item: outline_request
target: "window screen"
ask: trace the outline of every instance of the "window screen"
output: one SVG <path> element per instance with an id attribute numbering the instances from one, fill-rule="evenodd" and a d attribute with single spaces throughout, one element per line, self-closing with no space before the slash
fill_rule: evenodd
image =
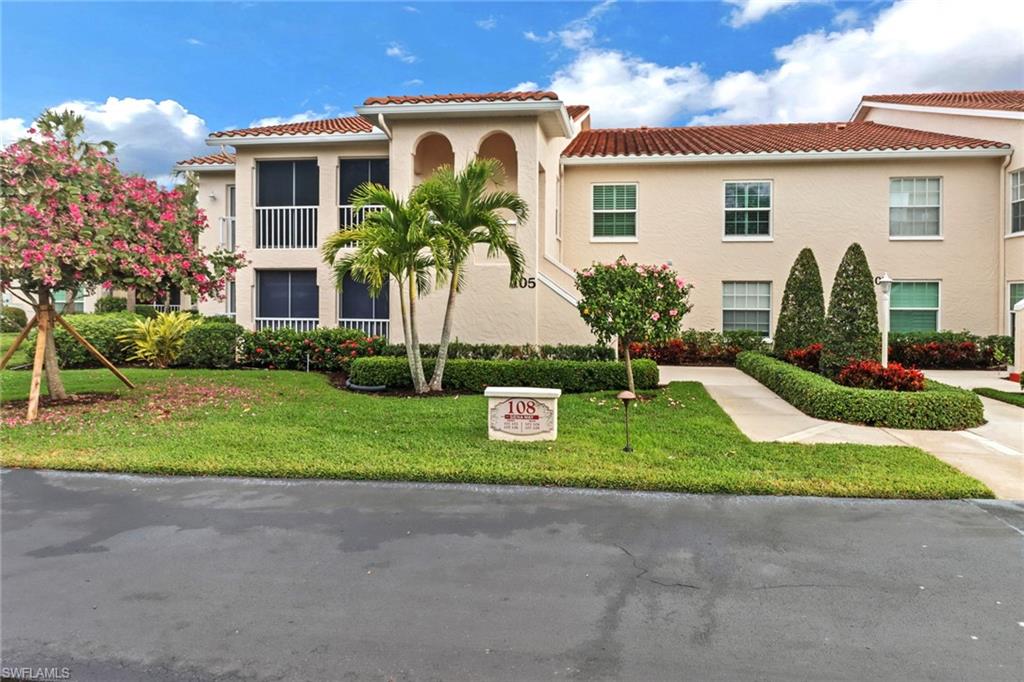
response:
<path id="1" fill-rule="evenodd" d="M 890 329 L 895 332 L 926 331 L 938 331 L 939 282 L 893 282 L 890 301 Z"/>
<path id="2" fill-rule="evenodd" d="M 747 282 L 723 282 L 723 331 L 754 330 L 768 337 L 771 327 L 771 282 Z"/>
<path id="3" fill-rule="evenodd" d="M 890 237 L 920 237 L 940 235 L 941 186 L 939 178 L 891 178 L 890 183 Z"/>
<path id="4" fill-rule="evenodd" d="M 724 233 L 728 236 L 771 236 L 771 183 L 765 181 L 745 182 L 725 182 L 725 224 Z"/>

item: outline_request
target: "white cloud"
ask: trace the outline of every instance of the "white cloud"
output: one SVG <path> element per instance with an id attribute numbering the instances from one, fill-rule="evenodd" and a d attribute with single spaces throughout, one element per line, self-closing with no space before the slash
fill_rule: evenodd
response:
<path id="1" fill-rule="evenodd" d="M 121 169 L 126 172 L 139 173 L 168 185 L 172 166 L 176 161 L 209 151 L 204 142 L 209 132 L 205 121 L 174 100 L 155 101 L 151 99 L 123 98 L 110 97 L 105 102 L 81 101 L 69 101 L 50 108 L 57 111 L 72 110 L 84 117 L 86 138 L 91 141 L 109 140 L 117 144 L 116 155 Z M 0 120 L 0 134 L 5 144 L 22 135 L 26 127 L 23 119 L 10 118 Z"/>
<path id="2" fill-rule="evenodd" d="M 414 6 L 409 5 L 405 5 L 402 9 L 407 12 L 410 13 L 419 14 L 421 10 Z"/>
<path id="3" fill-rule="evenodd" d="M 498 23 L 497 19 L 493 15 L 483 19 L 477 20 L 475 23 L 478 27 L 485 31 L 489 31 L 497 27 Z"/>
<path id="4" fill-rule="evenodd" d="M 757 22 L 769 14 L 776 12 L 800 3 L 807 0 L 725 0 L 726 3 L 734 7 L 727 20 L 730 26 L 737 28 Z"/>
<path id="5" fill-rule="evenodd" d="M 185 40 L 187 44 L 195 46 L 205 46 L 206 43 L 199 39 L 194 37 L 190 37 Z"/>
<path id="6" fill-rule="evenodd" d="M 278 125 L 292 123 L 297 123 L 332 118 L 349 114 L 338 114 L 336 107 L 324 107 L 324 110 L 319 112 L 311 110 L 307 110 L 288 116 L 275 116 L 265 117 L 252 121 L 248 127 L 258 127 Z"/>
<path id="7" fill-rule="evenodd" d="M 540 43 L 548 43 L 555 39 L 556 36 L 554 32 L 550 31 L 545 34 L 538 34 L 532 31 L 527 31 L 523 33 L 523 37 L 528 41 Z"/>
<path id="8" fill-rule="evenodd" d="M 1024 4 L 1016 0 L 978 0 L 970 3 L 903 0 L 882 11 L 868 26 L 832 32 L 819 31 L 802 35 L 774 52 L 779 67 L 758 73 L 747 71 L 728 74 L 715 82 L 710 96 L 713 113 L 694 118 L 696 124 L 776 121 L 842 120 L 848 118 L 863 94 L 950 90 L 977 90 L 1019 87 L 1024 69 L 1024 42 L 1020 37 L 1020 26 L 1024 25 Z"/>
<path id="9" fill-rule="evenodd" d="M 842 28 L 848 28 L 853 26 L 859 22 L 860 16 L 859 12 L 855 9 L 849 8 L 839 12 L 833 17 L 832 22 L 833 24 Z"/>
<path id="10" fill-rule="evenodd" d="M 412 87 L 419 86 L 423 84 L 423 80 L 418 78 L 415 78 L 403 81 L 403 85 Z"/>
<path id="11" fill-rule="evenodd" d="M 510 90 L 514 92 L 535 91 L 541 89 L 538 83 L 534 81 L 523 81 L 518 84 Z"/>
<path id="12" fill-rule="evenodd" d="M 26 136 L 28 126 L 24 118 L 2 118 L 0 121 L 0 148 L 5 147 L 17 140 Z"/>
<path id="13" fill-rule="evenodd" d="M 397 59 L 402 62 L 407 64 L 411 64 L 418 61 L 418 57 L 412 53 L 408 52 L 404 46 L 397 42 L 390 43 L 385 52 L 387 56 Z"/>
<path id="14" fill-rule="evenodd" d="M 554 73 L 550 86 L 565 102 L 573 104 L 588 104 L 592 108 L 595 124 L 607 127 L 622 127 L 644 125 L 667 125 L 680 111 L 698 111 L 703 109 L 709 81 L 698 65 L 665 66 L 635 57 L 616 50 L 591 50 L 582 51 L 568 66 Z"/>

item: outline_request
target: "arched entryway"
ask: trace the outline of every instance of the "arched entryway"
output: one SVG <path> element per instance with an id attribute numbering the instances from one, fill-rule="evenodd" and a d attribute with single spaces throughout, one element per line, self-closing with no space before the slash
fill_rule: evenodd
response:
<path id="1" fill-rule="evenodd" d="M 503 170 L 503 177 L 498 186 L 502 189 L 510 191 L 518 191 L 518 159 L 515 144 L 511 136 L 504 132 L 498 131 L 489 134 L 482 139 L 477 155 L 480 158 L 490 158 L 495 159 L 501 163 Z"/>
<path id="2" fill-rule="evenodd" d="M 421 138 L 415 148 L 413 168 L 414 172 L 413 185 L 418 184 L 430 177 L 442 165 L 454 166 L 454 154 L 452 146 L 448 138 L 439 133 L 428 133 Z"/>

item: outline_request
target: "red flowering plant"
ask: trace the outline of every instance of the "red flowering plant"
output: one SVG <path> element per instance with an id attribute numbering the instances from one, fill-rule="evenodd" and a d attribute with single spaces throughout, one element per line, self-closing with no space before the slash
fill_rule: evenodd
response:
<path id="1" fill-rule="evenodd" d="M 851 362 L 840 371 L 836 378 L 836 382 L 843 385 L 858 388 L 900 391 L 920 391 L 924 389 L 924 374 L 918 370 L 906 368 L 898 363 L 889 363 L 888 367 L 884 367 L 876 360 L 860 360 Z"/>
<path id="2" fill-rule="evenodd" d="M 693 285 L 686 282 L 666 265 L 646 265 L 630 263 L 623 255 L 610 264 L 597 263 L 576 273 L 576 286 L 581 296 L 577 306 L 583 318 L 599 341 L 606 344 L 616 337 L 624 351 L 629 389 L 635 393 L 630 345 L 637 342 L 662 342 L 678 336 L 683 316 L 693 308 L 687 300 Z"/>
<path id="3" fill-rule="evenodd" d="M 0 288 L 33 306 L 43 341 L 46 346 L 45 364 L 51 397 L 64 397 L 51 333 L 55 319 L 51 306 L 54 291 L 93 292 L 97 287 L 134 289 L 140 296 L 159 297 L 172 286 L 199 299 L 221 296 L 226 283 L 245 262 L 243 254 L 225 251 L 206 253 L 197 245 L 200 232 L 208 227 L 206 216 L 196 205 L 196 186 L 190 179 L 175 189 L 165 190 L 149 179 L 121 174 L 115 163 L 113 143 L 84 143 L 84 119 L 72 112 L 44 112 L 29 137 L 19 140 L 0 151 Z M 47 320 L 40 319 L 40 310 L 47 310 Z"/>
<path id="4" fill-rule="evenodd" d="M 803 369 L 816 373 L 819 371 L 820 359 L 823 347 L 822 343 L 813 343 L 806 347 L 802 348 L 796 348 L 786 351 L 785 356 L 786 361 Z"/>

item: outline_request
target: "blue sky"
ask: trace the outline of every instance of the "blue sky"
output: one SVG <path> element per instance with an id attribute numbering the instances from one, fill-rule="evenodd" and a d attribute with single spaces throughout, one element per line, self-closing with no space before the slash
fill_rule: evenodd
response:
<path id="1" fill-rule="evenodd" d="M 517 87 L 553 88 L 569 103 L 591 103 L 596 126 L 667 125 L 845 119 L 864 92 L 1021 87 L 1024 80 L 1023 4 L 1009 0 L 977 0 L 967 3 L 908 0 L 851 3 L 781 0 L 669 3 L 606 0 L 598 3 L 120 3 L 5 3 L 0 10 L 0 44 L 2 51 L 0 135 L 15 136 L 44 108 L 65 105 L 85 112 L 91 134 L 117 140 L 124 164 L 153 176 L 164 174 L 177 157 L 203 151 L 207 132 L 271 120 L 297 120 L 347 114 L 368 95 L 502 90 Z"/>

